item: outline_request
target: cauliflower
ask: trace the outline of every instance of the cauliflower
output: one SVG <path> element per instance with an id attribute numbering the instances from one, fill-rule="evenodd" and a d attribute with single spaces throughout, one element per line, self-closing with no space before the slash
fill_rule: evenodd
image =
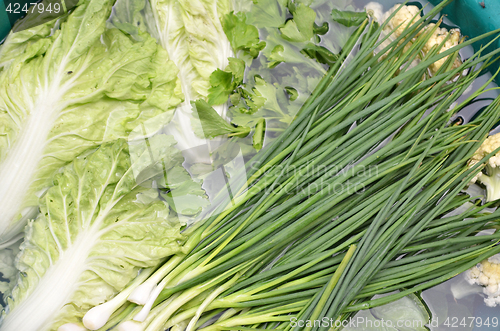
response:
<path id="1" fill-rule="evenodd" d="M 488 296 L 484 300 L 487 306 L 494 307 L 498 304 L 500 304 L 500 254 L 497 254 L 479 263 L 474 267 L 466 272 L 465 275 L 466 280 L 471 284 L 475 284 L 484 286 L 483 293 Z"/>
<path id="2" fill-rule="evenodd" d="M 485 167 L 486 173 L 480 172 L 471 180 L 472 184 L 478 181 L 486 187 L 487 193 L 487 201 L 492 201 L 500 199 L 500 152 L 489 158 L 489 159 Z M 480 162 L 482 158 L 491 153 L 500 146 L 500 132 L 487 138 L 469 161 L 469 168 Z"/>
<path id="3" fill-rule="evenodd" d="M 448 33 L 447 29 L 438 27 L 426 43 L 423 48 L 423 52 L 426 53 L 430 51 L 434 46 L 438 47 L 441 43 L 445 42 L 439 51 L 441 53 L 453 47 L 458 45 L 460 42 L 460 29 L 451 29 Z M 447 56 L 431 64 L 429 68 L 434 75 L 446 61 L 448 57 Z M 453 69 L 457 68 L 461 65 L 461 61 L 457 58 L 453 64 Z M 425 27 L 427 29 L 431 29 L 436 25 L 432 23 Z"/>
<path id="4" fill-rule="evenodd" d="M 407 27 L 417 22 L 421 17 L 420 13 L 420 9 L 416 6 L 410 5 L 405 5 L 401 7 L 391 19 L 388 23 L 386 29 L 388 33 L 395 29 L 394 33 L 397 37 L 401 35 Z M 387 11 L 384 18 L 384 21 L 388 19 L 401 5 L 397 4 Z"/>
<path id="5" fill-rule="evenodd" d="M 397 38 L 404 32 L 406 28 L 415 23 L 421 18 L 420 10 L 417 6 L 409 5 L 404 5 L 397 11 L 400 5 L 396 4 L 384 14 L 381 5 L 375 2 L 370 2 L 365 7 L 367 11 L 377 22 L 388 21 L 383 33 L 391 34 L 391 40 Z M 459 44 L 461 39 L 460 29 L 452 29 L 449 31 L 445 28 L 441 28 L 437 27 L 425 44 L 422 49 L 422 57 L 426 55 L 434 46 L 438 47 L 444 42 L 438 53 L 443 52 Z M 421 30 L 416 37 L 406 44 L 404 51 L 408 51 L 415 39 L 436 27 L 434 23 L 430 23 Z M 444 57 L 430 65 L 429 69 L 431 76 L 437 72 L 446 61 L 448 57 Z M 453 64 L 453 68 L 460 67 L 461 61 L 457 58 Z M 379 47 L 381 49 L 388 45 L 390 41 L 388 39 L 384 44 Z M 417 65 L 419 61 L 417 58 L 412 65 Z M 396 12 L 393 17 L 389 21 L 389 16 Z"/>

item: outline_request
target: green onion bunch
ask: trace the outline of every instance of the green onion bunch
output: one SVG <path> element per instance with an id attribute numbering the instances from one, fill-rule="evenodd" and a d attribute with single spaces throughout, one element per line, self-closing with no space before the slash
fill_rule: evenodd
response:
<path id="1" fill-rule="evenodd" d="M 498 232 L 485 236 L 475 236 L 479 231 L 496 228 L 497 212 L 491 213 L 473 197 L 460 193 L 480 168 L 480 163 L 468 170 L 467 161 L 485 138 L 500 115 L 500 99 L 496 100 L 468 125 L 458 125 L 452 120 L 459 111 L 484 91 L 489 81 L 460 105 L 452 106 L 500 50 L 483 55 L 486 45 L 457 68 L 452 67 L 460 49 L 493 34 L 497 31 L 464 42 L 440 53 L 445 41 L 422 57 L 422 49 L 438 25 L 426 28 L 445 3 L 430 11 L 394 40 L 383 34 L 384 25 L 367 20 L 360 26 L 291 125 L 281 136 L 251 159 L 232 184 L 239 183 L 240 190 L 231 197 L 223 195 L 215 199 L 216 207 L 202 220 L 186 231 L 187 239 L 183 253 L 172 257 L 156 270 L 144 270 L 138 279 L 112 300 L 91 310 L 84 319 L 106 330 L 114 326 L 116 330 L 162 330 L 169 327 L 208 330 L 285 328 L 303 329 L 290 324 L 290 319 L 317 320 L 325 317 L 335 321 L 347 318 L 357 311 L 386 303 L 446 280 L 500 250 Z M 433 77 L 423 79 L 429 65 L 446 56 L 446 62 Z M 371 299 L 376 294 L 390 293 L 396 290 L 401 291 L 378 299 Z M 324 329 L 320 325 L 310 329 Z"/>

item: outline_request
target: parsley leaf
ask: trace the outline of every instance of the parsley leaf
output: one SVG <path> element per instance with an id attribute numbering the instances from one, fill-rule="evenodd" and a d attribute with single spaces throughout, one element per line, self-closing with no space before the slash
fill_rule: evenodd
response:
<path id="1" fill-rule="evenodd" d="M 300 42 L 309 41 L 314 35 L 314 23 L 316 18 L 316 14 L 314 10 L 300 3 L 295 9 L 293 13 L 293 19 L 286 22 L 285 26 L 280 29 L 282 36 L 285 40 L 296 42 Z"/>
<path id="2" fill-rule="evenodd" d="M 200 99 L 192 103 L 193 107 L 193 113 L 194 117 L 199 119 L 199 121 L 193 121 L 193 129 L 198 136 L 208 138 L 213 138 L 218 136 L 227 134 L 230 136 L 245 136 L 250 132 L 250 128 L 246 127 L 235 127 L 227 122 L 205 101 Z M 200 125 L 195 124 L 199 122 Z"/>
<path id="3" fill-rule="evenodd" d="M 246 15 L 242 11 L 235 14 L 231 12 L 224 17 L 221 21 L 223 29 L 234 51 L 238 51 L 240 50 L 248 53 L 253 58 L 257 57 L 260 51 L 265 47 L 266 43 L 259 39 L 259 30 L 254 26 L 246 23 Z"/>

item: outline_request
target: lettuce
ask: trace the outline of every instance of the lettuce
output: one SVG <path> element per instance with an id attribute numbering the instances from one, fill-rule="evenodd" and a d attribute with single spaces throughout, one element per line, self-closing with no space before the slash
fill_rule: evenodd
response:
<path id="1" fill-rule="evenodd" d="M 68 163 L 85 150 L 116 139 L 128 137 L 129 132 L 153 117 L 157 126 L 150 126 L 144 134 L 149 135 L 160 129 L 172 118 L 175 107 L 183 100 L 175 64 L 168 59 L 168 54 L 147 33 L 142 33 L 139 41 L 115 28 L 105 26 L 114 2 L 109 0 L 84 0 L 68 15 L 57 21 L 11 35 L 0 50 L 0 184 L 0 248 L 18 240 L 27 220 L 36 216 L 38 200 L 47 189 L 56 170 Z M 11 51 L 16 53 L 14 57 L 9 55 Z"/>
<path id="2" fill-rule="evenodd" d="M 199 99 L 206 100 L 209 94 L 210 82 L 210 75 L 217 69 L 224 69 L 228 64 L 228 58 L 234 55 L 231 45 L 223 30 L 220 19 L 231 12 L 231 2 L 227 0 L 218 1 L 214 0 L 203 1 L 173 0 L 152 0 L 151 5 L 157 28 L 154 34 L 158 36 L 159 42 L 168 53 L 171 60 L 175 63 L 179 70 L 178 76 L 180 80 L 185 100 L 177 109 L 173 121 L 167 128 L 167 132 L 173 135 L 178 142 L 178 147 L 182 150 L 189 161 L 209 163 L 211 162 L 209 153 L 196 147 L 207 146 L 207 140 L 197 137 L 191 127 L 191 122 L 196 120 L 192 115 L 191 101 Z M 225 118 L 228 103 L 215 107 L 218 114 Z"/>
<path id="3" fill-rule="evenodd" d="M 3 317 L 2 331 L 35 331 L 56 330 L 59 326 L 69 323 L 81 324 L 83 315 L 92 307 L 108 300 L 122 290 L 137 276 L 140 269 L 157 266 L 165 257 L 180 252 L 183 238 L 180 232 L 181 225 L 167 202 L 158 198 L 158 191 L 155 187 L 164 183 L 169 172 L 185 172 L 187 182 L 191 180 L 181 165 L 183 158 L 180 151 L 174 148 L 175 140 L 168 135 L 155 135 L 147 140 L 148 149 L 142 148 L 143 144 L 127 143 L 121 139 L 113 143 L 107 143 L 96 149 L 88 151 L 79 156 L 54 177 L 54 186 L 50 188 L 41 200 L 41 211 L 36 219 L 28 223 L 25 241 L 21 246 L 18 266 L 21 272 L 16 286 L 7 300 L 8 306 Z"/>
<path id="4" fill-rule="evenodd" d="M 15 280 L 17 277 L 18 270 L 14 266 L 15 257 L 19 252 L 19 242 L 7 248 L 0 250 L 0 293 L 9 294 L 15 284 Z"/>

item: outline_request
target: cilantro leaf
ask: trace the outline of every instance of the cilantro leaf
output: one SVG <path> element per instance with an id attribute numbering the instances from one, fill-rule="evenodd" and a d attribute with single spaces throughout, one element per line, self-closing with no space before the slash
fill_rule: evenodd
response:
<path id="1" fill-rule="evenodd" d="M 232 93 L 233 89 L 232 79 L 233 75 L 229 72 L 223 71 L 218 69 L 211 73 L 209 81 L 211 85 L 208 91 L 209 92 L 208 99 L 208 103 L 211 105 L 217 105 L 225 103 L 228 99 L 229 95 Z"/>
<path id="2" fill-rule="evenodd" d="M 287 93 L 289 96 L 290 101 L 294 101 L 298 98 L 299 94 L 297 90 L 295 88 L 288 86 L 286 86 L 285 89 Z"/>
<path id="3" fill-rule="evenodd" d="M 240 84 L 242 84 L 245 70 L 245 64 L 242 60 L 230 57 L 228 66 L 226 67 L 225 71 L 217 69 L 211 74 L 209 79 L 211 87 L 209 88 L 208 103 L 211 105 L 219 105 L 227 102 L 229 97 Z"/>
<path id="4" fill-rule="evenodd" d="M 223 29 L 234 51 L 238 51 L 241 50 L 247 53 L 254 58 L 258 56 L 259 52 L 264 48 L 266 44 L 264 41 L 260 41 L 258 29 L 254 26 L 246 23 L 246 15 L 241 12 L 235 14 L 231 12 L 224 17 L 221 21 Z"/>
<path id="5" fill-rule="evenodd" d="M 367 17 L 367 13 L 365 11 L 361 12 L 349 11 L 348 10 L 344 11 L 333 9 L 331 15 L 333 20 L 347 27 L 359 26 Z"/>
<path id="6" fill-rule="evenodd" d="M 226 71 L 231 72 L 234 77 L 234 83 L 235 81 L 237 86 L 243 82 L 245 67 L 245 63 L 243 60 L 231 57 L 227 59 L 229 60 L 229 62 L 228 67 L 227 65 Z"/>
<path id="7" fill-rule="evenodd" d="M 282 36 L 285 40 L 296 42 L 300 42 L 309 41 L 314 35 L 314 23 L 316 18 L 316 14 L 314 10 L 300 3 L 295 9 L 293 13 L 293 19 L 287 21 L 284 27 L 280 29 Z"/>
<path id="8" fill-rule="evenodd" d="M 253 140 L 253 144 L 254 148 L 258 151 L 263 147 L 264 136 L 265 130 L 265 120 L 266 119 L 263 118 L 259 119 L 255 127 L 255 130 L 252 138 Z"/>
<path id="9" fill-rule="evenodd" d="M 254 25 L 258 28 L 276 28 L 281 27 L 285 24 L 286 16 L 286 7 L 277 1 L 275 0 L 254 0 L 253 5 L 251 10 L 248 14 L 248 22 Z"/>
<path id="10" fill-rule="evenodd" d="M 262 110 L 259 111 L 253 114 L 249 114 L 244 112 L 242 109 L 233 107 L 229 109 L 229 115 L 231 118 L 231 122 L 235 124 L 236 125 L 244 127 L 255 127 L 260 118 L 264 115 Z"/>
<path id="11" fill-rule="evenodd" d="M 320 26 L 319 26 L 314 23 L 314 30 L 313 28 L 314 33 L 319 35 L 323 35 L 327 33 L 329 29 L 329 26 L 327 22 L 322 22 L 324 23 Z"/>
<path id="12" fill-rule="evenodd" d="M 246 136 L 250 132 L 250 128 L 246 127 L 235 127 L 228 123 L 204 100 L 198 100 L 192 103 L 193 107 L 193 115 L 199 119 L 200 126 L 196 124 L 193 125 L 193 129 L 198 136 L 206 138 L 214 138 L 214 137 L 227 134 L 231 136 Z M 193 121 L 193 123 L 197 123 L 199 121 Z"/>
<path id="13" fill-rule="evenodd" d="M 320 63 L 326 64 L 330 66 L 332 66 L 338 59 L 338 55 L 334 54 L 329 50 L 324 47 L 310 43 L 304 47 L 301 52 L 305 54 L 311 58 L 311 59 L 315 59 Z"/>
<path id="14" fill-rule="evenodd" d="M 268 46 L 263 50 L 263 54 L 266 56 L 268 61 L 267 66 L 269 68 L 274 68 L 280 63 L 284 62 L 289 63 L 305 64 L 314 68 L 323 73 L 325 72 L 323 68 L 307 54 L 302 51 L 291 42 L 284 40 L 280 34 L 276 31 L 270 31 L 266 41 Z"/>

